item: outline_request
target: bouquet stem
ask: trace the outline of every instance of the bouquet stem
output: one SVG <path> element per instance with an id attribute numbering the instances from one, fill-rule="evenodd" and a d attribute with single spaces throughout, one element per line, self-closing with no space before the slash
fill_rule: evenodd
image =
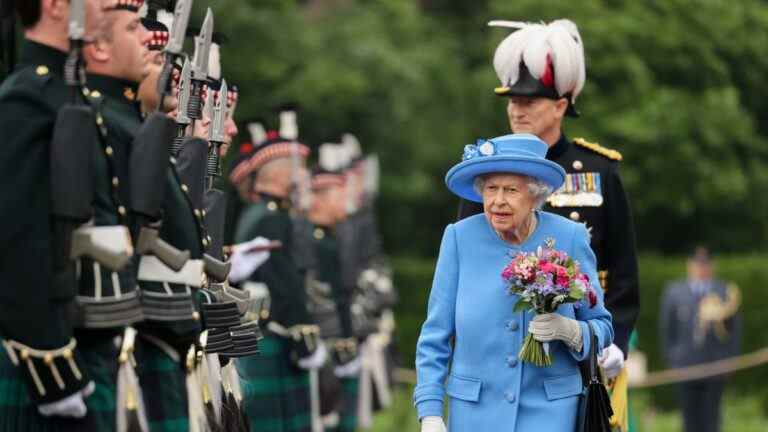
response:
<path id="1" fill-rule="evenodd" d="M 545 350 L 543 343 L 535 340 L 531 334 L 528 334 L 525 339 L 518 356 L 520 360 L 528 362 L 540 367 L 548 367 L 552 365 L 552 359 L 548 352 L 550 350 Z"/>

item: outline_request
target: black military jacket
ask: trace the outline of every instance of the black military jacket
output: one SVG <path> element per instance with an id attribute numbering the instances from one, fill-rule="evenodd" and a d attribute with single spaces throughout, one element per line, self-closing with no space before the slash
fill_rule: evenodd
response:
<path id="1" fill-rule="evenodd" d="M 591 246 L 596 256 L 601 285 L 605 291 L 605 303 L 613 318 L 614 342 L 626 355 L 628 351 L 628 342 L 639 312 L 639 283 L 634 230 L 630 206 L 619 173 L 619 162 L 622 156 L 617 152 L 578 138 L 571 142 L 562 134 L 560 140 L 548 150 L 547 159 L 555 162 L 564 168 L 567 174 L 566 184 L 549 198 L 543 209 L 578 222 L 585 223 L 591 235 Z M 480 204 L 461 201 L 459 213 L 460 219 L 483 211 Z"/>
<path id="2" fill-rule="evenodd" d="M 264 283 L 267 287 L 271 298 L 269 319 L 287 328 L 297 325 L 305 325 L 314 323 L 307 309 L 307 297 L 304 283 L 293 253 L 293 240 L 294 230 L 289 210 L 289 205 L 283 200 L 262 193 L 261 200 L 242 212 L 235 235 L 235 242 L 239 243 L 251 240 L 259 236 L 282 242 L 282 247 L 271 251 L 270 258 L 250 276 L 249 280 Z"/>
<path id="3" fill-rule="evenodd" d="M 4 228 L 0 232 L 0 274 L 4 277 L 0 291 L 0 338 L 10 339 L 39 350 L 51 350 L 63 347 L 69 343 L 73 335 L 72 310 L 74 306 L 74 283 L 60 280 L 64 275 L 54 274 L 50 198 L 49 147 L 58 110 L 67 102 L 71 92 L 62 79 L 66 53 L 41 44 L 24 41 L 21 58 L 16 70 L 0 85 L 0 129 L 4 137 L 0 141 L 0 171 L 4 177 L 0 202 L 0 222 Z M 48 379 L 47 368 L 38 363 L 37 367 L 47 391 L 46 397 L 39 397 L 30 377 L 25 377 L 30 389 L 29 394 L 37 401 L 53 401 L 80 390 L 87 384 L 87 377 L 76 383 L 57 358 L 56 362 L 66 385 L 63 390 Z M 28 376 L 27 367 L 20 363 L 19 372 Z M 75 362 L 79 359 L 75 352 Z"/>
<path id="4" fill-rule="evenodd" d="M 353 332 L 350 306 L 351 302 L 351 293 L 343 288 L 342 277 L 342 271 L 339 252 L 339 243 L 332 228 L 316 226 L 312 234 L 313 241 L 311 246 L 315 264 L 313 275 L 315 279 L 330 288 L 329 292 L 325 293 L 325 299 L 332 301 L 335 305 L 336 312 L 340 326 L 340 333 L 335 337 L 349 338 L 354 336 Z M 324 336 L 331 336 L 324 332 Z"/>

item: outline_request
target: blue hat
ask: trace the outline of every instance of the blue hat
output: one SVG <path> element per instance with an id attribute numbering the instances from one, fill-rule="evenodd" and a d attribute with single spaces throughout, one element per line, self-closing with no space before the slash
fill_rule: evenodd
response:
<path id="1" fill-rule="evenodd" d="M 553 191 L 561 187 L 565 179 L 565 171 L 557 163 L 550 161 L 545 158 L 548 148 L 547 144 L 534 135 L 528 134 L 511 134 L 487 140 L 478 139 L 476 144 L 465 146 L 462 162 L 452 167 L 448 172 L 445 179 L 446 184 L 451 191 L 462 198 L 481 203 L 482 199 L 475 190 L 474 184 L 476 176 L 492 173 L 505 173 L 525 175 L 541 180 L 552 187 Z"/>

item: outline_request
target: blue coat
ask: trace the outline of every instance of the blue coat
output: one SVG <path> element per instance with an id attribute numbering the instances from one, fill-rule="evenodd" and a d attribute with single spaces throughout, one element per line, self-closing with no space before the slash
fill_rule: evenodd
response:
<path id="1" fill-rule="evenodd" d="M 601 349 L 611 344 L 613 336 L 610 313 L 604 308 L 602 291 L 599 286 L 594 255 L 590 247 L 588 234 L 584 226 L 554 214 L 538 211 L 538 227 L 523 245 L 514 246 L 501 240 L 488 223 L 483 213 L 447 226 L 442 241 L 429 300 L 427 316 L 421 331 L 416 352 L 417 385 L 414 392 L 414 400 L 419 416 L 443 416 L 443 396 L 449 395 L 450 410 L 449 430 L 453 432 L 476 431 L 510 432 L 515 431 L 574 431 L 582 382 L 577 362 L 586 358 L 590 348 L 588 322 L 592 323 Z M 550 344 L 553 366 L 545 368 L 519 362 L 517 356 L 534 313 L 530 312 L 512 313 L 518 297 L 507 294 L 505 281 L 499 276 L 513 255 L 520 251 L 535 251 L 548 237 L 556 240 L 555 248 L 564 251 L 580 263 L 582 272 L 586 273 L 598 294 L 598 303 L 592 309 L 585 305 L 575 310 L 571 304 L 560 306 L 558 313 L 581 321 L 583 340 L 582 353 L 574 352 L 559 340 Z"/>

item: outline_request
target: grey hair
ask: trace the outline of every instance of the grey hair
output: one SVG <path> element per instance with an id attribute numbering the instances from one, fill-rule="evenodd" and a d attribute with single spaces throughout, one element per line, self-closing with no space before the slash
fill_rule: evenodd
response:
<path id="1" fill-rule="evenodd" d="M 534 208 L 538 210 L 543 206 L 547 199 L 553 192 L 553 188 L 543 181 L 533 177 L 525 176 L 529 192 L 534 198 Z M 482 193 L 486 178 L 485 176 L 477 176 L 472 184 L 475 192 L 482 197 Z"/>

